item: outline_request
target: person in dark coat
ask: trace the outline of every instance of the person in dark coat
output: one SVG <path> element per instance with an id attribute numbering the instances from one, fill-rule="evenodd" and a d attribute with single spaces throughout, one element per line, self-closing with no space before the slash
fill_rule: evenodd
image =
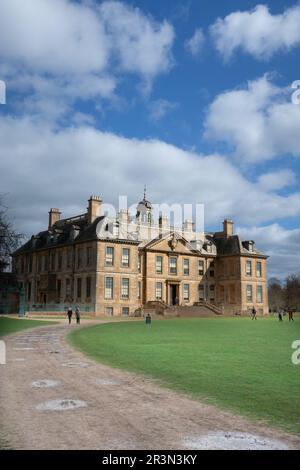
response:
<path id="1" fill-rule="evenodd" d="M 80 311 L 78 306 L 76 306 L 75 312 L 76 320 L 77 324 L 80 324 Z"/>
<path id="2" fill-rule="evenodd" d="M 294 321 L 293 315 L 293 311 L 294 310 L 290 309 L 288 311 L 289 322 L 292 321 Z"/>
<path id="3" fill-rule="evenodd" d="M 68 318 L 69 322 L 70 325 L 71 323 L 73 312 L 71 307 L 69 307 L 67 313 Z"/>
<path id="4" fill-rule="evenodd" d="M 278 318 L 281 323 L 283 321 L 283 317 L 282 312 L 280 309 L 278 313 Z"/>
<path id="5" fill-rule="evenodd" d="M 255 308 L 254 305 L 251 311 L 252 319 L 253 320 L 257 320 L 257 316 L 256 318 L 257 313 Z"/>
<path id="6" fill-rule="evenodd" d="M 151 326 L 152 319 L 150 314 L 148 313 L 145 318 L 145 321 L 146 325 Z"/>

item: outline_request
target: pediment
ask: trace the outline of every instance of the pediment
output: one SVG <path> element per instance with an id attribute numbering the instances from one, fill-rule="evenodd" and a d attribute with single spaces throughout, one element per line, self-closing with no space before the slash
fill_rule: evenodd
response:
<path id="1" fill-rule="evenodd" d="M 153 240 L 146 245 L 145 248 L 152 251 L 157 251 L 175 253 L 181 253 L 185 254 L 193 252 L 187 240 L 179 234 L 175 232 L 172 233 Z"/>

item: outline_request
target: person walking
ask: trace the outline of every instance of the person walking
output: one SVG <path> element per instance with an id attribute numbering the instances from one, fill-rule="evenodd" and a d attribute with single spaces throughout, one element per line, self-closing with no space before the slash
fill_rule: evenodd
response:
<path id="1" fill-rule="evenodd" d="M 80 311 L 78 306 L 76 306 L 75 313 L 76 319 L 76 323 L 79 324 L 80 324 Z"/>
<path id="2" fill-rule="evenodd" d="M 252 320 L 257 320 L 257 316 L 256 318 L 257 313 L 255 308 L 254 305 L 251 312 Z"/>
<path id="3" fill-rule="evenodd" d="M 288 312 L 289 322 L 292 321 L 294 321 L 293 314 L 293 310 L 292 309 L 288 309 Z"/>
<path id="4" fill-rule="evenodd" d="M 278 315 L 279 322 L 282 322 L 283 320 L 282 310 L 279 310 Z"/>
<path id="5" fill-rule="evenodd" d="M 145 321 L 146 325 L 151 326 L 152 319 L 150 314 L 148 313 L 145 318 Z"/>
<path id="6" fill-rule="evenodd" d="M 71 324 L 73 312 L 71 307 L 69 307 L 67 312 L 67 316 L 68 318 L 69 324 Z"/>

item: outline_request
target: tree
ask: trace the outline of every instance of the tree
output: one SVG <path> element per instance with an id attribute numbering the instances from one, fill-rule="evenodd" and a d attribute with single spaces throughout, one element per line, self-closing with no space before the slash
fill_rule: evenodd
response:
<path id="1" fill-rule="evenodd" d="M 282 285 L 280 280 L 274 277 L 269 279 L 268 286 L 268 291 L 269 307 L 272 311 L 276 311 L 284 307 L 285 303 L 285 291 Z"/>
<path id="2" fill-rule="evenodd" d="M 300 274 L 294 274 L 287 276 L 287 277 L 285 281 L 285 304 L 286 308 L 298 309 L 300 306 Z"/>
<path id="3" fill-rule="evenodd" d="M 8 211 L 7 207 L 3 204 L 3 196 L 0 196 L 0 272 L 3 272 L 10 264 L 10 256 L 12 252 L 18 248 L 23 237 L 23 235 L 16 232 L 10 219 L 8 215 Z"/>

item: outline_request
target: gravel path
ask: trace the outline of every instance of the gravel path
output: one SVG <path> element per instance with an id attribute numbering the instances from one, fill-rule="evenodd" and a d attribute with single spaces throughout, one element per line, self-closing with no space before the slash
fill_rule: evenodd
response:
<path id="1" fill-rule="evenodd" d="M 153 380 L 111 368 L 95 362 L 70 347 L 65 340 L 66 333 L 77 326 L 60 324 L 26 330 L 6 337 L 7 353 L 7 364 L 0 367 L 0 419 L 1 427 L 0 440 L 13 449 L 135 449 L 266 448 L 300 448 L 300 437 L 290 435 L 277 429 L 271 429 L 210 406 L 204 405 L 181 394 L 163 388 Z"/>

